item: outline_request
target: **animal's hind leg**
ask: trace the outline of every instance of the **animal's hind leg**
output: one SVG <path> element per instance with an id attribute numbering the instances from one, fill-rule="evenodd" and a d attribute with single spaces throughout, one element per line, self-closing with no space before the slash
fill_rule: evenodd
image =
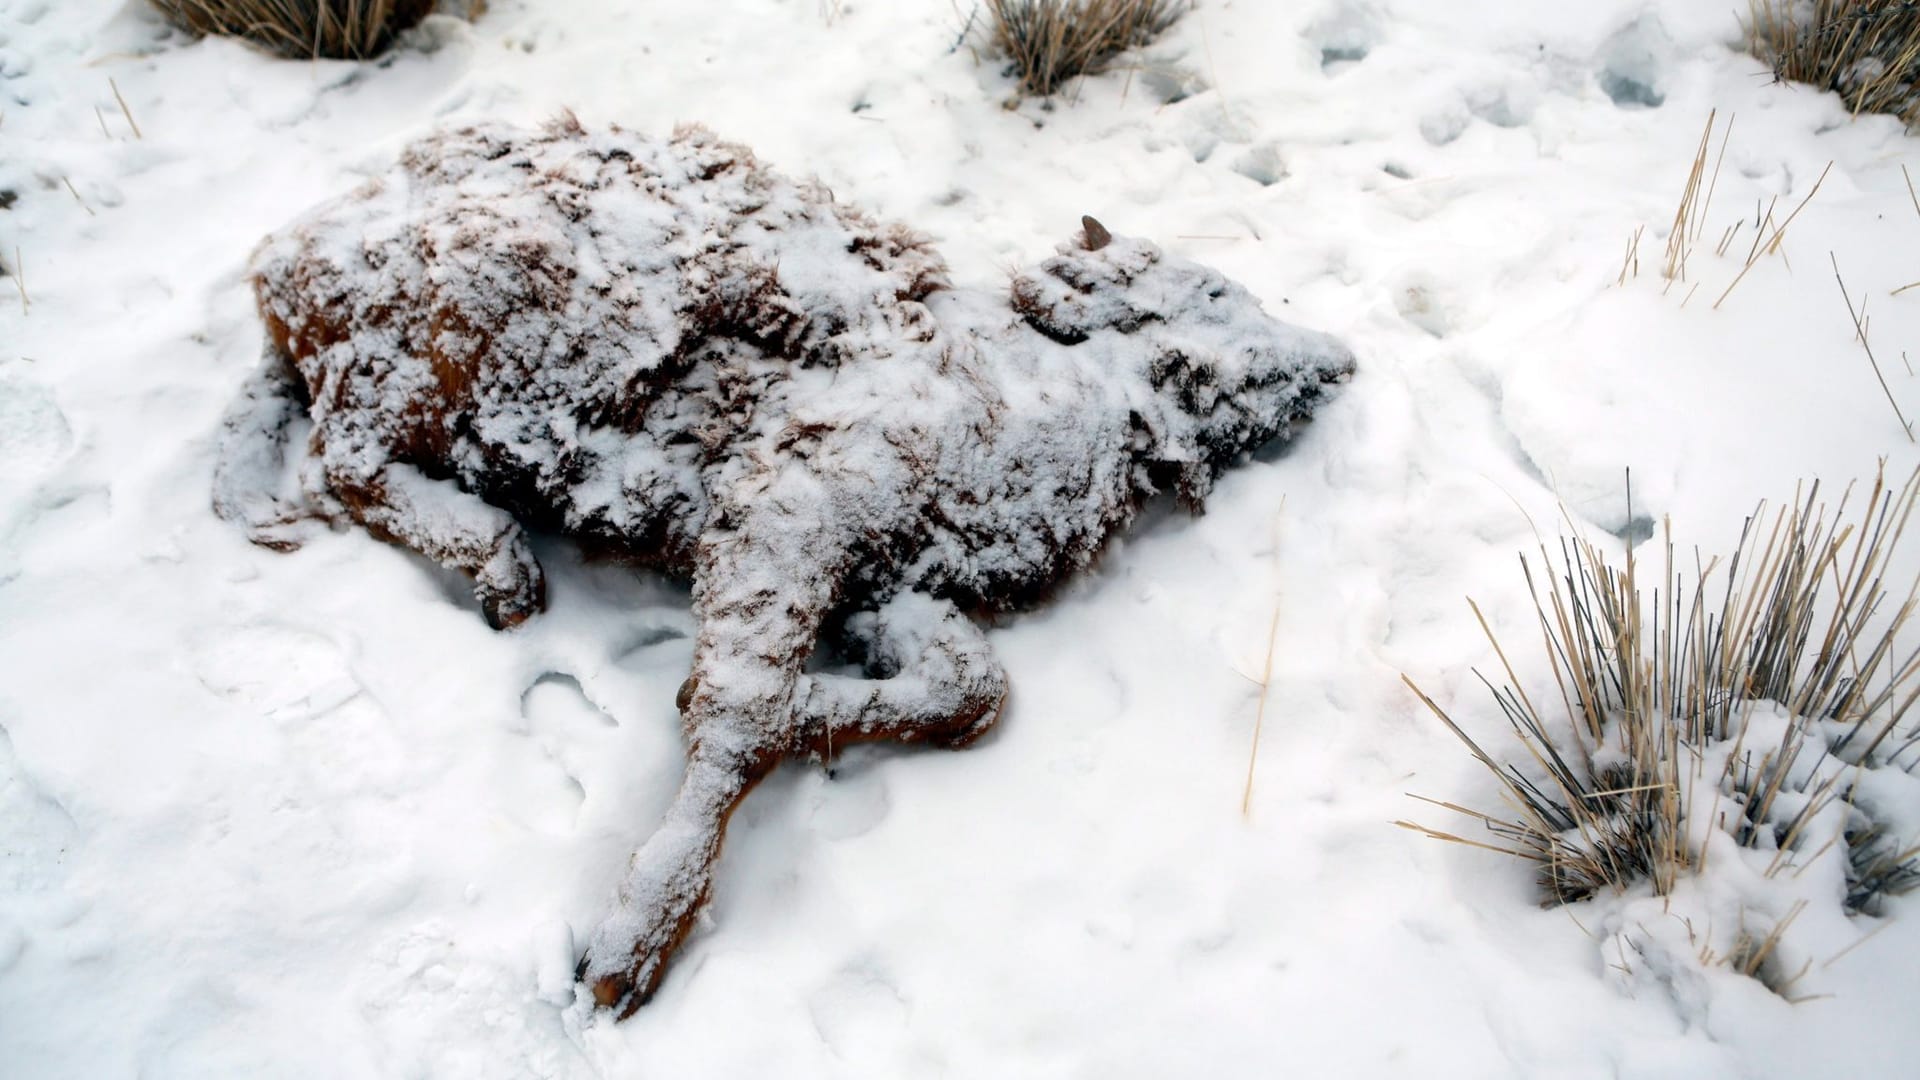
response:
<path id="1" fill-rule="evenodd" d="M 690 741 L 688 772 L 666 818 L 633 859 L 621 888 L 617 911 L 596 929 L 577 971 L 600 1007 L 620 1006 L 622 1018 L 650 999 L 710 893 L 713 871 L 728 819 L 754 784 L 788 754 L 859 741 L 902 740 L 962 746 L 992 726 L 1006 697 L 1007 680 L 981 632 L 951 604 L 919 595 L 905 595 L 850 621 L 849 631 L 866 650 L 868 668 L 892 673 L 883 680 L 801 675 L 838 578 L 822 560 L 817 531 L 790 528 L 756 536 L 749 529 L 710 565 L 700 591 L 701 641 L 681 701 Z M 733 554 L 759 555 L 753 570 L 734 564 Z"/>
<path id="2" fill-rule="evenodd" d="M 599 1006 L 619 1008 L 623 1018 L 651 998 L 706 901 L 728 820 L 752 787 L 798 746 L 793 696 L 825 616 L 834 603 L 846 556 L 843 541 L 821 523 L 822 499 L 783 498 L 776 478 L 754 486 L 752 499 L 735 501 L 723 511 L 727 525 L 711 528 L 700 544 L 695 595 L 700 628 L 691 675 L 682 688 L 680 703 L 687 735 L 689 761 L 685 779 L 664 820 L 634 856 L 619 887 L 615 912 L 593 931 L 577 972 Z M 788 477 L 804 490 L 809 476 Z"/>
<path id="3" fill-rule="evenodd" d="M 846 628 L 873 678 L 816 675 L 804 677 L 794 696 L 802 748 L 830 757 L 833 748 L 856 742 L 905 741 L 956 747 L 967 745 L 986 732 L 1000 716 L 1008 691 L 1008 679 L 981 630 L 951 603 L 912 593 L 898 596 L 875 611 L 853 616 Z"/>
<path id="4" fill-rule="evenodd" d="M 411 549 L 443 565 L 470 575 L 488 622 L 498 630 L 515 626 L 545 606 L 544 576 L 521 526 L 508 514 L 448 481 L 432 479 L 413 466 L 390 462 L 364 475 L 337 467 L 325 469 L 327 486 L 349 515 L 376 534 Z"/>

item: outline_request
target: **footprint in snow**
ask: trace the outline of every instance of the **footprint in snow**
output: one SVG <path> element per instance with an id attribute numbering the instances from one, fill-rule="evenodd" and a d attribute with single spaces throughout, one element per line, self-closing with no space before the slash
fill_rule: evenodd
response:
<path id="1" fill-rule="evenodd" d="M 414 787 L 431 766 L 403 742 L 385 708 L 367 692 L 351 670 L 346 651 L 329 638 L 300 626 L 264 620 L 215 628 L 199 633 L 189 646 L 190 663 L 198 680 L 210 693 L 251 708 L 274 724 L 285 738 L 286 794 L 297 801 L 346 799 L 358 796 L 390 797 Z"/>
<path id="2" fill-rule="evenodd" d="M 804 799 L 809 826 L 820 835 L 833 840 L 849 839 L 869 832 L 885 819 L 891 808 L 891 798 L 883 770 L 862 756 L 851 755 L 839 762 L 830 775 L 822 770 L 812 770 L 803 784 L 807 789 Z"/>
<path id="3" fill-rule="evenodd" d="M 1356 4 L 1343 4 L 1309 26 L 1305 32 L 1306 40 L 1319 49 L 1321 68 L 1326 75 L 1335 76 L 1353 67 L 1370 55 L 1380 38 L 1378 22 L 1369 10 Z"/>
<path id="4" fill-rule="evenodd" d="M 1162 106 L 1176 104 L 1208 89 L 1207 84 L 1197 73 L 1179 68 L 1156 68 L 1141 71 L 1137 76 L 1137 83 L 1151 100 Z"/>
<path id="5" fill-rule="evenodd" d="M 1273 186 L 1288 175 L 1285 163 L 1275 143 L 1267 142 L 1255 146 L 1236 156 L 1230 166 L 1233 171 L 1254 181 L 1264 187 Z"/>
<path id="6" fill-rule="evenodd" d="M 907 1033 L 912 1004 L 886 972 L 871 964 L 862 964 L 843 969 L 808 995 L 807 1008 L 815 1029 L 828 1048 L 841 1060 L 898 1061 L 896 1040 Z"/>
<path id="7" fill-rule="evenodd" d="M 0 723 L 0 896 L 18 897 L 50 889 L 64 876 L 67 851 L 79 841 L 79 830 L 69 812 L 38 785 L 14 752 L 13 743 L 5 725 Z M 0 939 L 6 938 L 5 923 L 0 923 Z M 0 954 L 6 952 L 5 940 L 0 940 Z M 0 962 L 1 971 L 8 962 Z"/>
<path id="8" fill-rule="evenodd" d="M 1408 323 L 1437 339 L 1442 339 L 1455 329 L 1459 320 L 1458 303 L 1438 281 L 1425 274 L 1415 274 L 1405 278 L 1393 292 L 1396 312 Z"/>
<path id="9" fill-rule="evenodd" d="M 1467 129 L 1471 122 L 1471 114 L 1459 103 L 1451 103 L 1425 115 L 1419 121 L 1419 130 L 1425 142 L 1435 147 L 1443 147 L 1457 140 Z"/>
<path id="10" fill-rule="evenodd" d="M 15 477 L 26 477 L 46 470 L 61 462 L 72 449 L 74 440 L 70 424 L 51 393 L 38 383 L 21 377 L 0 377 L 0 461 L 6 462 L 6 472 Z"/>
<path id="11" fill-rule="evenodd" d="M 513 969 L 461 949 L 453 927 L 431 920 L 384 940 L 373 950 L 356 982 L 359 1013 L 372 1031 L 383 1072 L 404 1076 L 453 1076 L 483 1080 L 522 1078 L 553 1080 L 593 1075 L 567 1040 L 556 1037 L 552 1005 L 541 1001 L 534 971 Z"/>
<path id="12" fill-rule="evenodd" d="M 196 634 L 189 645 L 190 664 L 198 680 L 211 693 L 255 708 L 277 722 L 299 722 L 332 711 L 364 691 L 353 675 L 344 650 L 329 638 L 298 625 L 264 620 L 212 628 Z"/>
<path id="13" fill-rule="evenodd" d="M 1483 85 L 1469 89 L 1465 96 L 1468 109 L 1476 117 L 1498 128 L 1517 128 L 1525 126 L 1531 121 L 1538 104 L 1539 94 L 1538 88 L 1525 82 L 1514 81 L 1508 83 Z"/>
<path id="14" fill-rule="evenodd" d="M 1611 36 L 1599 49 L 1596 79 L 1600 87 L 1616 105 L 1622 108 L 1658 108 L 1665 100 L 1665 75 L 1673 60 L 1673 44 L 1658 16 L 1647 13 Z"/>
<path id="15" fill-rule="evenodd" d="M 580 812 L 587 798 L 590 763 L 604 756 L 607 740 L 618 726 L 614 718 L 591 699 L 578 678 L 558 671 L 543 673 L 522 695 L 519 724 L 512 730 L 519 736 L 504 748 L 498 775 L 499 811 L 528 829 L 547 835 L 568 836 L 577 830 Z"/>

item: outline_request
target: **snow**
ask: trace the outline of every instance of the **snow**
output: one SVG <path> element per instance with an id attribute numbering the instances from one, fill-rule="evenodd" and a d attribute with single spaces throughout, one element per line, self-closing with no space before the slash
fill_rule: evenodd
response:
<path id="1" fill-rule="evenodd" d="M 1758 500 L 1920 465 L 1860 349 L 1827 260 L 1837 261 L 1900 407 L 1920 413 L 1901 347 L 1916 331 L 1915 213 L 1900 166 L 1917 164 L 1899 124 L 1772 78 L 1739 50 L 1725 5 L 1639 0 L 1563 5 L 1207 1 L 1145 53 L 1146 70 L 1088 79 L 1054 107 L 1003 108 L 1012 83 L 956 41 L 964 15 L 942 0 L 658 5 L 497 1 L 476 25 L 433 19 L 413 45 L 378 65 L 275 62 L 231 42 L 168 37 L 138 3 L 0 3 L 1 243 L 0 434 L 0 1052 L 7 1076 L 961 1075 L 1899 1076 L 1920 1045 L 1910 1020 L 1916 896 L 1892 899 L 1888 916 L 1797 921 L 1790 951 L 1816 959 L 1798 1005 L 1710 964 L 1655 900 L 1540 911 L 1526 865 L 1390 827 L 1425 812 L 1406 792 L 1475 805 L 1495 797 L 1489 780 L 1398 681 L 1408 672 L 1486 746 L 1515 749 L 1471 668 L 1496 669 L 1463 596 L 1509 641 L 1534 629 L 1515 555 L 1566 523 L 1608 543 L 1635 518 L 1671 519 L 1681 551 L 1726 552 Z M 710 908 L 655 1001 L 618 1026 L 575 1005 L 570 972 L 633 850 L 667 811 L 686 760 L 673 700 L 694 650 L 688 589 L 535 535 L 551 606 L 510 635 L 487 630 L 462 579 L 357 531 L 315 533 L 295 555 L 257 549 L 209 508 L 219 420 L 259 360 L 260 331 L 244 273 L 260 238 L 387 168 L 406 144 L 447 121 L 542 122 L 568 107 L 588 126 L 662 135 L 695 121 L 854 205 L 933 236 L 957 284 L 992 285 L 1051 250 L 1087 215 L 1238 281 L 1274 315 L 1334 333 L 1359 356 L 1359 374 L 1295 441 L 1222 476 L 1200 518 L 1158 509 L 1049 604 L 986 631 L 1013 691 L 998 728 L 961 754 L 875 747 L 774 773 L 735 815 Z M 1710 108 L 1736 119 L 1687 282 L 1666 288 L 1660 253 Z M 1769 199 L 1789 213 L 1834 163 L 1785 241 L 1718 306 Z M 1279 618 L 1249 814 L 1239 810 L 1274 610 Z M 1663 944 L 1666 960 L 1621 959 L 1619 935 Z M 1628 237 L 1644 225 L 1639 273 L 1616 285 Z M 1725 257 L 1713 247 L 1738 217 L 1748 222 Z"/>

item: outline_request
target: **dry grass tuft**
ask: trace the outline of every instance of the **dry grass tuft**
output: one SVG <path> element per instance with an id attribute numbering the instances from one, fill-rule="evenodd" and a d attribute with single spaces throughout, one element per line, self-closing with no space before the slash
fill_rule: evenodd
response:
<path id="1" fill-rule="evenodd" d="M 1793 1000 L 1792 988 L 1811 967 L 1811 960 L 1806 961 L 1800 969 L 1789 973 L 1783 967 L 1777 954 L 1777 948 L 1782 937 L 1794 921 L 1806 909 L 1804 901 L 1798 902 L 1762 936 L 1746 926 L 1744 915 L 1731 947 L 1724 956 L 1715 956 L 1710 947 L 1702 949 L 1702 960 L 1707 963 L 1719 963 L 1731 970 L 1756 980 L 1781 997 Z"/>
<path id="2" fill-rule="evenodd" d="M 1708 235 L 1708 218 L 1736 118 L 1730 116 L 1720 135 L 1718 152 L 1710 152 L 1717 119 L 1717 109 L 1709 112 L 1667 234 L 1667 244 L 1661 267 L 1664 296 L 1677 283 L 1688 284 L 1680 303 L 1683 308 L 1703 284 L 1691 270 L 1690 261 Z M 1754 234 L 1742 265 L 1711 306 L 1717 311 L 1752 270 L 1768 258 L 1777 255 L 1790 274 L 1792 269 L 1784 243 L 1788 229 L 1820 190 L 1831 169 L 1830 161 L 1803 197 L 1784 218 L 1776 216 L 1778 196 L 1762 207 L 1757 201 L 1751 224 Z M 1646 226 L 1640 226 L 1630 235 L 1615 283 L 1618 287 L 1639 276 L 1640 248 Z M 1735 241 L 1749 223 L 1742 216 L 1723 229 L 1713 247 L 1714 258 L 1724 258 L 1733 250 Z M 1920 212 L 1920 195 L 1911 196 L 1916 210 Z M 1895 295 L 1907 288 L 1920 287 L 1920 281 L 1893 291 Z M 1911 0 L 1916 10 L 1920 10 L 1920 0 Z"/>
<path id="3" fill-rule="evenodd" d="M 1711 110 L 1670 230 L 1663 275 L 1669 282 L 1686 279 L 1687 260 L 1701 232 L 1732 129 L 1731 117 L 1722 137 L 1720 155 L 1715 159 L 1711 182 L 1707 177 L 1707 165 L 1710 140 L 1717 118 L 1717 110 Z"/>
<path id="4" fill-rule="evenodd" d="M 1888 837 L 1888 827 L 1854 797 L 1874 769 L 1913 773 L 1920 762 L 1920 726 L 1912 709 L 1920 696 L 1920 651 L 1900 651 L 1895 640 L 1919 607 L 1914 588 L 1897 597 L 1884 582 L 1888 564 L 1920 497 L 1920 470 L 1897 490 L 1878 477 L 1864 502 L 1848 489 L 1830 517 L 1815 487 L 1768 518 L 1764 504 L 1749 521 L 1731 558 L 1678 572 L 1669 540 L 1663 573 L 1651 583 L 1630 553 L 1617 569 L 1588 541 L 1563 540 L 1557 561 L 1541 549 L 1539 566 L 1522 557 L 1555 693 L 1539 702 L 1529 697 L 1506 649 L 1479 617 L 1505 669 L 1506 685 L 1486 684 L 1526 753 L 1517 765 L 1496 760 L 1411 682 L 1407 684 L 1499 781 L 1509 812 L 1495 815 L 1445 803 L 1437 804 L 1482 822 L 1493 838 L 1485 843 L 1401 821 L 1433 837 L 1499 850 L 1536 863 L 1543 905 L 1574 902 L 1644 880 L 1665 897 L 1683 875 L 1703 869 L 1712 836 L 1724 834 L 1755 854 L 1769 876 L 1794 871 L 1844 843 L 1848 910 L 1874 912 L 1884 897 L 1920 887 L 1920 847 Z"/>
<path id="5" fill-rule="evenodd" d="M 1911 127 L 1920 125 L 1920 5 L 1910 0 L 1749 0 L 1748 50 L 1771 66 L 1777 78 L 1810 84 L 1839 93 L 1853 113 L 1887 113 L 1897 116 Z"/>
<path id="6" fill-rule="evenodd" d="M 194 34 L 215 34 L 242 37 L 287 58 L 364 59 L 387 49 L 397 34 L 415 25 L 432 10 L 435 0 L 150 0 L 172 22 Z"/>
<path id="7" fill-rule="evenodd" d="M 1777 199 L 1770 202 L 1763 215 L 1758 218 L 1755 237 L 1742 268 L 1715 302 L 1713 308 L 1717 310 L 1749 272 L 1767 256 L 1778 253 L 1784 262 L 1786 258 L 1783 243 L 1787 229 L 1818 192 L 1831 169 L 1830 161 L 1817 178 L 1805 197 L 1783 221 L 1775 223 L 1773 212 Z M 1769 235 L 1769 225 L 1773 229 Z"/>
<path id="8" fill-rule="evenodd" d="M 1189 6 L 1186 0 L 986 0 L 993 48 L 1010 60 L 1023 92 L 1036 96 L 1049 96 L 1075 76 L 1099 73 L 1116 54 L 1146 43 L 1170 26 Z"/>

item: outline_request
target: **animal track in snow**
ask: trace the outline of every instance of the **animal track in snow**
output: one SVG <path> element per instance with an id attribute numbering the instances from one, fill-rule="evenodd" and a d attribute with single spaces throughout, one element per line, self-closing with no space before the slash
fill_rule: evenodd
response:
<path id="1" fill-rule="evenodd" d="M 63 875 L 62 865 L 66 851 L 78 838 L 78 828 L 69 813 L 35 783 L 18 759 L 5 724 L 0 724 L 0 898 L 14 897 L 49 888 Z M 0 938 L 6 937 L 5 923 L 0 923 Z M 6 951 L 4 940 L 0 940 L 0 955 Z"/>
<path id="2" fill-rule="evenodd" d="M 1457 325 L 1458 305 L 1441 284 L 1424 274 L 1413 274 L 1393 290 L 1395 308 L 1399 315 L 1410 324 L 1437 338 L 1445 338 Z"/>
<path id="3" fill-rule="evenodd" d="M 308 788 L 331 802 L 362 795 L 386 798 L 413 787 L 421 766 L 395 733 L 389 716 L 379 704 L 366 694 L 357 694 L 333 707 L 310 715 L 291 725 L 289 736 L 292 746 L 290 755 Z"/>
<path id="4" fill-rule="evenodd" d="M 1264 143 L 1253 147 L 1236 157 L 1231 166 L 1233 171 L 1249 178 L 1265 187 L 1277 183 L 1288 175 L 1285 165 L 1276 145 L 1272 143 Z"/>
<path id="5" fill-rule="evenodd" d="M 1522 128 L 1530 122 L 1537 106 L 1539 95 L 1538 88 L 1528 83 L 1511 82 L 1503 84 L 1482 85 L 1467 91 L 1465 98 L 1468 109 L 1475 116 L 1498 128 Z"/>
<path id="6" fill-rule="evenodd" d="M 1363 60 L 1369 55 L 1379 40 L 1378 24 L 1370 11 L 1361 6 L 1350 4 L 1339 7 L 1310 26 L 1305 33 L 1307 40 L 1319 48 L 1322 71 L 1329 75 L 1336 75 Z"/>
<path id="7" fill-rule="evenodd" d="M 328 638 L 305 628 L 270 620 L 217 627 L 198 635 L 189 646 L 190 664 L 201 685 L 218 696 L 251 707 L 279 727 L 287 743 L 286 795 L 299 804 L 314 799 L 338 802 L 358 796 L 389 797 L 412 787 L 423 766 L 395 732 L 390 716 L 353 675 L 345 650 Z"/>
<path id="8" fill-rule="evenodd" d="M 1471 121 L 1471 115 L 1458 103 L 1447 105 L 1422 117 L 1419 123 L 1419 131 L 1426 142 L 1435 147 L 1445 146 L 1456 140 L 1465 132 Z"/>
<path id="9" fill-rule="evenodd" d="M 196 636 L 189 649 L 193 671 L 203 686 L 217 695 L 258 707 L 266 715 L 279 721 L 307 719 L 335 709 L 362 692 L 340 647 L 321 634 L 289 624 L 265 620 L 219 627 Z"/>
<path id="10" fill-rule="evenodd" d="M 562 1049 L 570 1045 L 556 1036 L 559 1022 L 554 1009 L 538 1001 L 536 984 L 523 973 L 459 950 L 456 930 L 436 920 L 424 923 L 387 939 L 375 949 L 358 981 L 360 1012 L 372 1031 L 384 1071 L 403 1076 L 454 1076 L 472 1078 L 540 1078 L 550 1080 L 591 1075 L 584 1061 Z"/>
<path id="11" fill-rule="evenodd" d="M 1647 14 L 1610 36 L 1599 51 L 1596 78 L 1601 88 L 1615 104 L 1624 108 L 1639 107 L 1656 108 L 1663 104 L 1666 95 L 1662 87 L 1665 74 L 1672 60 L 1673 43 L 1656 15 Z"/>
<path id="12" fill-rule="evenodd" d="M 1176 55 L 1162 58 L 1148 57 L 1135 77 L 1135 81 L 1151 100 L 1162 106 L 1176 104 L 1211 88 L 1198 73 L 1181 65 Z"/>
<path id="13" fill-rule="evenodd" d="M 1284 158 L 1277 143 L 1271 140 L 1254 143 L 1252 129 L 1225 110 L 1209 108 L 1188 115 L 1181 141 L 1196 163 L 1206 163 L 1218 157 L 1226 158 L 1225 149 L 1232 147 L 1240 148 L 1227 163 L 1228 169 L 1265 187 L 1274 185 L 1289 175 Z"/>
<path id="14" fill-rule="evenodd" d="M 876 1033 L 890 1033 L 896 1041 L 906 1032 L 913 1006 L 886 972 L 865 964 L 843 970 L 807 996 L 808 1010 L 816 1031 L 835 1055 L 843 1060 L 870 1060 L 878 1051 L 880 1060 L 898 1060 L 898 1055 L 883 1052 L 885 1038 L 880 1039 L 882 1046 L 874 1046 Z"/>
<path id="15" fill-rule="evenodd" d="M 641 659 L 637 654 L 642 654 L 655 647 L 670 642 L 691 639 L 690 628 L 665 620 L 643 624 L 635 630 L 631 639 L 617 654 L 617 659 L 623 663 L 630 658 Z"/>
<path id="16" fill-rule="evenodd" d="M 891 798 L 883 770 L 861 756 L 850 755 L 828 771 L 813 770 L 801 783 L 809 827 L 830 840 L 850 839 L 870 832 L 885 819 L 891 808 Z"/>
<path id="17" fill-rule="evenodd" d="M 577 677 L 559 672 L 547 672 L 538 677 L 522 695 L 518 733 L 526 737 L 501 764 L 502 809 L 510 818 L 535 831 L 551 835 L 568 835 L 575 831 L 579 813 L 587 797 L 585 756 L 593 754 L 604 743 L 601 737 L 618 723 L 590 698 Z"/>
<path id="18" fill-rule="evenodd" d="M 35 382 L 15 377 L 0 378 L 0 460 L 6 463 L 7 472 L 22 476 L 50 468 L 64 459 L 73 446 L 73 434 L 67 419 L 50 392 Z"/>

